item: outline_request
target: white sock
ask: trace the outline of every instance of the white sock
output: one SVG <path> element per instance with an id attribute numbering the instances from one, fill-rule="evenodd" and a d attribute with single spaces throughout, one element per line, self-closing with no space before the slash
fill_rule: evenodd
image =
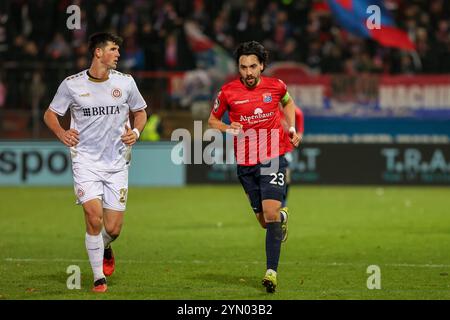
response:
<path id="1" fill-rule="evenodd" d="M 86 248 L 88 253 L 89 259 L 93 272 L 94 277 L 94 281 L 99 280 L 97 279 L 105 278 L 103 271 L 103 265 L 104 245 L 103 240 L 101 234 L 95 235 L 90 235 L 86 232 L 85 240 Z"/>
<path id="2" fill-rule="evenodd" d="M 104 249 L 109 248 L 111 242 L 115 241 L 114 240 L 106 231 L 106 230 L 103 226 L 102 232 L 101 230 L 102 239 L 103 237 Z"/>
<path id="3" fill-rule="evenodd" d="M 277 273 L 275 270 L 271 269 L 267 269 L 266 274 L 268 274 L 273 273 L 276 277 Z"/>

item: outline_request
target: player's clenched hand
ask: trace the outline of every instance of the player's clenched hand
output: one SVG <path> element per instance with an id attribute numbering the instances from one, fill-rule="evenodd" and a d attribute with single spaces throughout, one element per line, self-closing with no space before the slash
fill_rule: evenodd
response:
<path id="1" fill-rule="evenodd" d="M 71 129 L 64 131 L 59 137 L 60 141 L 64 143 L 66 146 L 71 147 L 76 146 L 79 142 L 79 133 L 77 130 L 73 129 Z"/>
<path id="2" fill-rule="evenodd" d="M 228 128 L 227 127 L 226 132 L 230 134 L 238 136 L 241 131 L 243 127 L 243 125 L 238 122 L 232 122 Z"/>
<path id="3" fill-rule="evenodd" d="M 137 140 L 136 132 L 132 131 L 126 124 L 125 128 L 125 132 L 121 137 L 122 142 L 130 146 L 134 144 Z"/>
<path id="4" fill-rule="evenodd" d="M 302 139 L 302 135 L 300 133 L 300 135 L 295 132 L 295 130 L 289 130 L 290 143 L 291 142 L 296 148 L 299 145 Z"/>

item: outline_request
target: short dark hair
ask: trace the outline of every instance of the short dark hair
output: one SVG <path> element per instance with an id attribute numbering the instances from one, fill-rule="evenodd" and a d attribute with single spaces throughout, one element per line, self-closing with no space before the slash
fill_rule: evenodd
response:
<path id="1" fill-rule="evenodd" d="M 264 47 L 263 45 L 256 41 L 248 41 L 250 42 L 245 42 L 240 44 L 235 51 L 234 55 L 235 55 L 236 62 L 239 66 L 239 58 L 243 55 L 252 55 L 252 54 L 256 55 L 260 63 L 264 65 L 264 69 L 265 68 L 268 61 L 269 56 L 268 52 Z"/>
<path id="2" fill-rule="evenodd" d="M 89 38 L 89 40 L 88 49 L 91 55 L 91 57 L 94 57 L 94 53 L 96 48 L 102 48 L 106 45 L 109 40 L 119 46 L 121 46 L 123 42 L 122 38 L 114 34 L 107 32 L 99 32 L 92 34 Z"/>

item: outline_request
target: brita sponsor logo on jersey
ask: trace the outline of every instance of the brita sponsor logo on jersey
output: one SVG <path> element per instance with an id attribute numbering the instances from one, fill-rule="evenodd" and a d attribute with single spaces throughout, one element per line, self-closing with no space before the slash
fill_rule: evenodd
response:
<path id="1" fill-rule="evenodd" d="M 273 116 L 274 116 L 275 113 L 273 111 L 268 113 L 264 113 L 264 112 L 261 108 L 257 107 L 254 111 L 254 114 L 250 116 L 242 115 L 241 114 L 240 120 L 241 122 L 256 123 L 266 121 Z"/>
<path id="2" fill-rule="evenodd" d="M 94 116 L 107 115 L 111 115 L 120 114 L 120 110 L 119 106 L 100 106 L 98 107 L 83 107 L 82 109 L 84 117 L 85 116 Z"/>

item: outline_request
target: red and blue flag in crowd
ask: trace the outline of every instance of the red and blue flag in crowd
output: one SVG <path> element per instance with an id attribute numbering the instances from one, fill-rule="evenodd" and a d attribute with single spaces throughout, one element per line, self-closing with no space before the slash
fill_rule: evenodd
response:
<path id="1" fill-rule="evenodd" d="M 391 15 L 384 5 L 384 0 L 328 0 L 328 3 L 334 17 L 337 21 L 339 25 L 351 33 L 366 38 L 370 38 L 387 47 L 394 47 L 406 50 L 415 50 L 415 45 L 409 38 L 407 33 L 397 27 Z M 378 6 L 380 14 L 379 21 L 380 23 L 379 28 L 368 28 L 366 21 L 373 13 L 366 10 L 373 5 Z"/>

